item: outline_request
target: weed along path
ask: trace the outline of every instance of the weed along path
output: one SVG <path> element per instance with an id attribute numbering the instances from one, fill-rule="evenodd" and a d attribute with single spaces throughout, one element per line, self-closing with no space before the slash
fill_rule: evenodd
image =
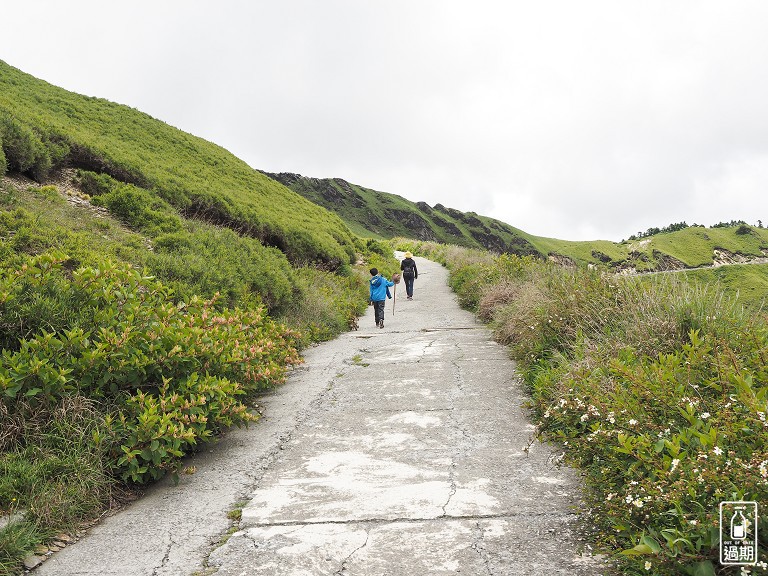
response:
<path id="1" fill-rule="evenodd" d="M 286 385 L 263 398 L 265 417 L 247 430 L 234 430 L 211 450 L 190 461 L 197 473 L 183 476 L 178 487 L 164 481 L 131 507 L 97 525 L 82 541 L 56 554 L 38 569 L 39 574 L 202 575 L 306 575 L 395 576 L 452 574 L 481 575 L 595 575 L 605 567 L 581 551 L 575 528 L 580 479 L 573 471 L 553 465 L 553 449 L 536 441 L 528 447 L 532 430 L 523 407 L 525 397 L 504 348 L 493 342 L 489 331 L 457 306 L 442 266 L 419 258 L 414 301 L 406 301 L 400 284 L 395 315 L 388 300 L 384 329 L 375 328 L 372 308 L 360 322 L 359 330 L 307 351 L 305 364 L 294 372 Z M 226 515 L 235 506 L 243 508 L 237 531 L 221 544 L 220 540 L 231 524 Z"/>

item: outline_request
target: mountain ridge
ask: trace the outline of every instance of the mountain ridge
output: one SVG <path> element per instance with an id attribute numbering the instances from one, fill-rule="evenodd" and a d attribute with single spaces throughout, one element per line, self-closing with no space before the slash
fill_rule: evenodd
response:
<path id="1" fill-rule="evenodd" d="M 263 173 L 280 182 L 306 198 L 336 213 L 358 235 L 379 238 L 404 237 L 424 241 L 431 241 L 522 255 L 531 255 L 552 260 L 564 265 L 586 265 L 606 268 L 623 273 L 633 273 L 711 267 L 723 262 L 758 262 L 768 256 L 768 231 L 760 226 L 752 226 L 737 222 L 709 227 L 680 223 L 619 242 L 605 240 L 573 241 L 535 236 L 502 221 L 472 212 L 464 212 L 438 204 L 431 206 L 421 201 L 412 201 L 397 195 L 350 183 L 342 178 L 312 178 L 293 173 Z"/>

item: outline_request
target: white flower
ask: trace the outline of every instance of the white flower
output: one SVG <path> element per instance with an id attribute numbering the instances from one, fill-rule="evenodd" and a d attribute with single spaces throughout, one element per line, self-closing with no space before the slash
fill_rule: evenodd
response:
<path id="1" fill-rule="evenodd" d="M 691 520 L 690 519 L 689 524 L 694 526 L 698 524 L 697 520 L 693 519 L 695 520 Z"/>
<path id="2" fill-rule="evenodd" d="M 610 493 L 606 496 L 606 500 L 608 501 L 612 500 L 612 499 L 615 495 L 614 493 Z"/>
<path id="3" fill-rule="evenodd" d="M 650 561 L 646 561 L 644 565 L 645 570 L 648 571 L 651 569 L 652 565 Z"/>
<path id="4" fill-rule="evenodd" d="M 678 465 L 680 461 L 679 459 L 673 459 L 671 463 L 670 473 L 671 472 L 673 472 L 675 470 Z"/>
<path id="5" fill-rule="evenodd" d="M 706 419 L 710 417 L 712 415 L 708 412 L 704 412 L 701 414 L 701 418 L 704 419 Z"/>
<path id="6" fill-rule="evenodd" d="M 630 494 L 625 497 L 625 502 L 628 504 L 632 503 L 633 499 L 632 495 Z"/>
<path id="7" fill-rule="evenodd" d="M 634 419 L 630 419 L 628 423 L 631 426 L 637 425 L 638 421 Z"/>
<path id="8" fill-rule="evenodd" d="M 589 417 L 589 415 L 590 414 L 586 413 L 582 415 L 580 419 L 582 421 L 580 422 L 585 422 Z"/>
<path id="9" fill-rule="evenodd" d="M 716 446 L 713 450 L 714 453 L 718 456 L 722 455 L 723 454 L 723 450 L 720 447 Z"/>

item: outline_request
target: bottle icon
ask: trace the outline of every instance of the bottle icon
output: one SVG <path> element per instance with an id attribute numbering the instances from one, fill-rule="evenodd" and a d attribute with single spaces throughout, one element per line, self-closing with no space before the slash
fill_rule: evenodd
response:
<path id="1" fill-rule="evenodd" d="M 731 538 L 735 540 L 744 540 L 747 536 L 747 520 L 742 511 L 742 507 L 736 507 L 736 510 L 731 519 Z"/>

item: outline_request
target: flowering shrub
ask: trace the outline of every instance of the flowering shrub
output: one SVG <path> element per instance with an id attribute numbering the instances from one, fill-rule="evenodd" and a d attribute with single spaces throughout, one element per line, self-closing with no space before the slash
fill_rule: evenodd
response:
<path id="1" fill-rule="evenodd" d="M 727 500 L 752 500 L 765 503 L 768 492 L 768 429 L 766 425 L 766 386 L 757 384 L 759 377 L 765 382 L 765 365 L 760 358 L 768 353 L 768 332 L 764 326 L 750 329 L 756 348 L 741 354 L 729 342 L 690 332 L 690 342 L 675 352 L 654 357 L 636 357 L 626 351 L 596 370 L 594 364 L 582 358 L 581 365 L 559 366 L 558 382 L 546 396 L 538 397 L 537 406 L 542 410 L 540 430 L 567 445 L 571 459 L 588 471 L 593 524 L 601 528 L 601 545 L 643 558 L 657 574 L 685 573 L 685 567 L 697 566 L 700 574 L 714 573 L 713 561 L 719 552 L 718 503 Z M 534 387 L 553 374 L 534 378 Z"/>

